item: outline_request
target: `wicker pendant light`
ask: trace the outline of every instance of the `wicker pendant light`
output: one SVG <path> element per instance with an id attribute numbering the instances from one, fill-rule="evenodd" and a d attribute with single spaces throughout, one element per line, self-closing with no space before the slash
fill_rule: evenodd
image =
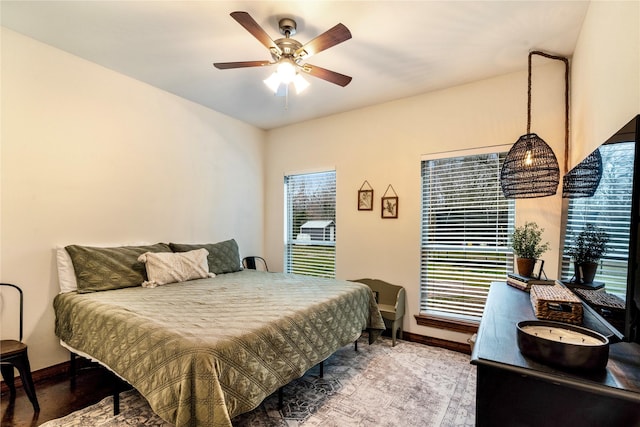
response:
<path id="1" fill-rule="evenodd" d="M 563 178 L 563 198 L 569 198 L 590 197 L 594 195 L 599 185 L 602 176 L 603 168 L 603 163 L 600 151 L 596 149 L 579 164 L 566 174 Z"/>
<path id="2" fill-rule="evenodd" d="M 558 162 L 554 153 L 544 140 L 534 133 L 529 133 L 520 137 L 507 154 L 501 172 L 501 187 L 506 198 L 533 198 L 555 195 L 559 182 L 559 171 Z"/>
<path id="3" fill-rule="evenodd" d="M 531 133 L 531 93 L 532 55 L 536 54 L 550 58 L 564 61 L 566 66 L 565 85 L 565 159 L 568 151 L 568 62 L 567 58 L 551 55 L 537 51 L 530 51 L 528 59 L 528 82 L 527 133 L 519 138 L 507 154 L 501 170 L 500 181 L 502 190 L 506 198 L 532 198 L 550 196 L 556 194 L 560 176 L 557 158 L 547 143 L 535 133 Z"/>

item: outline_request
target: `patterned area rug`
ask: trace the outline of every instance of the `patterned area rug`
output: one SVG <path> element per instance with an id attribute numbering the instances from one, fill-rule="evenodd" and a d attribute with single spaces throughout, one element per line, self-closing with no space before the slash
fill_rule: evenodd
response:
<path id="1" fill-rule="evenodd" d="M 390 339 L 382 338 L 372 345 L 366 345 L 366 338 L 360 340 L 357 353 L 351 344 L 337 351 L 324 363 L 324 378 L 319 378 L 319 370 L 316 366 L 304 376 L 284 387 L 284 407 L 279 411 L 277 393 L 270 396 L 257 408 L 232 420 L 234 426 L 269 427 L 324 426 L 475 426 L 475 398 L 476 370 L 466 355 L 439 348 L 402 341 L 392 348 Z M 153 413 L 146 401 L 135 391 L 121 393 L 121 414 L 113 417 L 112 397 L 60 419 L 47 422 L 42 426 L 51 427 L 93 426 L 98 427 L 133 426 L 171 426 Z"/>

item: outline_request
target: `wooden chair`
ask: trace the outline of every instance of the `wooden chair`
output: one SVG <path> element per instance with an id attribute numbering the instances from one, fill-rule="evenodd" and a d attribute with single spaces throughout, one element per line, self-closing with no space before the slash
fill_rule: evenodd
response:
<path id="1" fill-rule="evenodd" d="M 385 324 L 391 323 L 392 339 L 392 346 L 396 346 L 396 335 L 399 330 L 399 338 L 403 339 L 403 319 L 405 312 L 405 289 L 401 286 L 395 285 L 376 279 L 365 278 L 352 281 L 368 285 L 372 290 L 376 296 L 377 303 Z"/>
<path id="2" fill-rule="evenodd" d="M 269 271 L 266 261 L 262 257 L 256 256 L 250 256 L 243 258 L 242 263 L 243 267 L 247 269 L 257 270 L 262 271 Z"/>
<path id="3" fill-rule="evenodd" d="M 27 351 L 27 345 L 22 342 L 23 332 L 23 292 L 18 286 L 6 283 L 0 283 L 0 286 L 4 286 L 14 288 L 19 292 L 19 313 L 20 317 L 19 322 L 19 340 L 4 339 L 0 341 L 0 371 L 10 391 L 11 399 L 15 398 L 16 392 L 14 381 L 14 367 L 18 369 L 26 393 L 33 406 L 35 412 L 39 412 L 40 408 L 38 403 L 32 378 L 30 366 Z"/>

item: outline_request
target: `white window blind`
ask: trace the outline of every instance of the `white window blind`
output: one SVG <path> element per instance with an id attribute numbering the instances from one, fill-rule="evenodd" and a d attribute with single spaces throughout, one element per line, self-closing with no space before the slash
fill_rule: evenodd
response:
<path id="1" fill-rule="evenodd" d="M 595 280 L 606 283 L 606 290 L 626 300 L 626 291 L 632 191 L 633 180 L 634 142 L 623 142 L 600 146 L 600 151 L 603 163 L 603 174 L 598 189 L 592 197 L 570 199 L 567 211 L 567 222 L 565 240 L 564 244 L 565 248 L 573 244 L 576 237 L 584 228 L 588 222 L 602 229 L 611 237 L 608 245 L 609 251 L 601 260 Z M 562 276 L 564 280 L 570 280 L 574 274 L 574 267 L 569 256 L 564 255 L 562 265 Z"/>
<path id="2" fill-rule="evenodd" d="M 335 218 L 336 204 L 336 175 L 335 171 L 290 175 L 285 177 L 286 212 L 285 233 L 285 272 L 332 278 L 335 278 L 335 252 L 336 230 Z"/>
<path id="3" fill-rule="evenodd" d="M 507 273 L 513 271 L 513 252 L 509 241 L 514 225 L 514 201 L 505 199 L 499 184 L 500 169 L 506 153 L 491 153 L 422 161 L 422 223 L 421 246 L 421 313 L 477 321 L 482 315 L 490 283 L 497 280 L 504 281 Z"/>

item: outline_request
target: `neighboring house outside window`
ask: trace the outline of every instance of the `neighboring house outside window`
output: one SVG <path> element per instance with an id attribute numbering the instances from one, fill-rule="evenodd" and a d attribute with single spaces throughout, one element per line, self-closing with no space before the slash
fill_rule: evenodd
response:
<path id="1" fill-rule="evenodd" d="M 592 197 L 574 198 L 570 199 L 567 211 L 565 240 L 563 244 L 565 248 L 572 245 L 576 237 L 589 222 L 607 232 L 610 238 L 608 245 L 609 250 L 601 260 L 595 280 L 606 284 L 607 292 L 615 294 L 624 300 L 626 299 L 629 239 L 630 227 L 635 148 L 635 142 L 623 142 L 603 145 L 599 148 L 603 163 L 603 174 L 597 190 Z M 568 256 L 563 256 L 562 265 L 562 280 L 570 280 L 575 272 L 573 264 Z"/>
<path id="2" fill-rule="evenodd" d="M 485 154 L 461 155 L 454 157 L 427 159 L 422 161 L 421 279 L 420 314 L 448 319 L 455 321 L 476 322 L 481 318 L 491 282 L 505 280 L 507 273 L 513 272 L 513 253 L 509 239 L 513 232 L 515 205 L 514 201 L 505 199 L 499 183 L 500 169 L 506 153 Z"/>
<path id="3" fill-rule="evenodd" d="M 285 176 L 285 203 L 286 207 L 285 220 L 285 272 L 331 278 L 335 278 L 335 260 L 336 224 L 335 220 L 336 204 L 336 171 L 325 172 L 300 174 Z"/>

